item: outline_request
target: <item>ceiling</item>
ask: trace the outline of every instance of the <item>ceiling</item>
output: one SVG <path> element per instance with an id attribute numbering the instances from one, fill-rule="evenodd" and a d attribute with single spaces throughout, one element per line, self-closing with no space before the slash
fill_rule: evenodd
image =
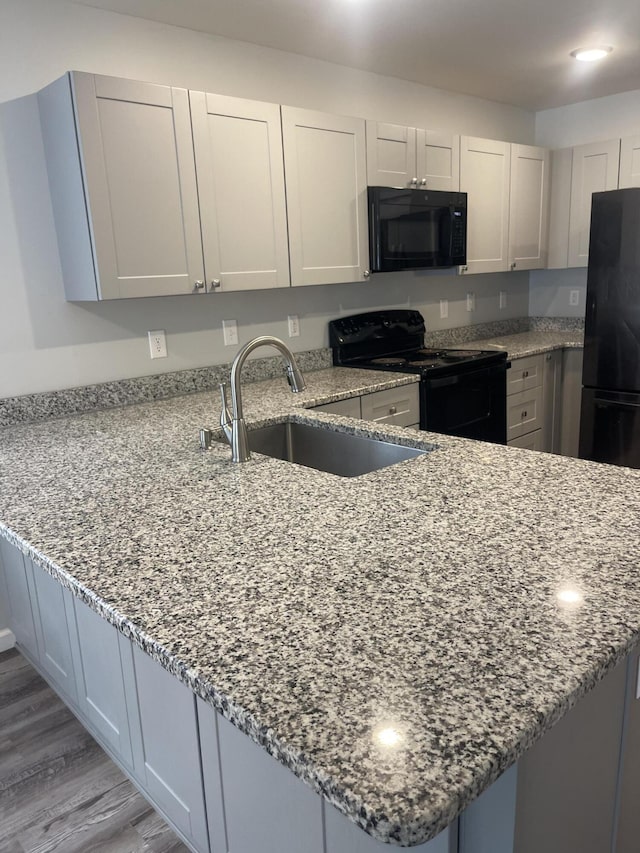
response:
<path id="1" fill-rule="evenodd" d="M 73 0 L 86 5 L 283 50 L 460 93 L 470 94 L 535 111 L 640 88 L 640 3 L 636 0 L 437 0 L 241 0 Z M 571 49 L 595 43 L 614 46 L 613 53 L 599 63 L 579 63 L 569 57 Z"/>

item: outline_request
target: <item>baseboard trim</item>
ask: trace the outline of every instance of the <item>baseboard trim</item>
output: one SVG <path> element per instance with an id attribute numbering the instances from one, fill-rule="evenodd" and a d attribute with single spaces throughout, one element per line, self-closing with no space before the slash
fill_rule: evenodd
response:
<path id="1" fill-rule="evenodd" d="M 2 629 L 0 632 L 0 653 L 9 650 L 15 646 L 15 636 L 10 629 Z"/>

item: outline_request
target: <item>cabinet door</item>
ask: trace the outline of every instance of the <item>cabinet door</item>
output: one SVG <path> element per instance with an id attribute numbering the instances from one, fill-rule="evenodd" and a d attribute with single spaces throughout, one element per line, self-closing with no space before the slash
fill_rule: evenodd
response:
<path id="1" fill-rule="evenodd" d="M 621 144 L 620 159 L 619 177 L 618 188 L 640 187 L 640 136 L 622 138 Z"/>
<path id="2" fill-rule="evenodd" d="M 591 197 L 593 193 L 617 188 L 620 150 L 620 140 L 613 140 L 606 142 L 589 144 L 575 147 L 573 151 L 569 240 L 568 267 L 588 266 L 589 237 L 591 210 Z"/>
<path id="3" fill-rule="evenodd" d="M 233 853 L 322 853 L 324 849 L 321 798 L 290 771 L 225 719 L 218 715 L 219 765 L 221 771 L 228 850 Z M 203 753 L 203 763 L 211 762 L 216 756 Z"/>
<path id="4" fill-rule="evenodd" d="M 461 271 L 474 273 L 504 271 L 508 269 L 508 238 L 510 159 L 510 143 L 469 137 L 461 137 L 460 190 L 468 193 L 467 254 L 467 265 Z"/>
<path id="5" fill-rule="evenodd" d="M 550 161 L 550 153 L 547 149 L 527 145 L 511 144 L 510 210 L 509 221 L 509 268 L 521 270 L 545 268 L 546 264 L 547 250 Z"/>
<path id="6" fill-rule="evenodd" d="M 73 703 L 77 705 L 77 689 L 69 630 L 70 613 L 73 619 L 71 594 L 46 572 L 25 557 L 26 574 L 32 573 L 34 595 L 32 597 L 35 627 L 39 650 L 39 661 L 42 668 L 54 684 L 59 692 Z"/>
<path id="7" fill-rule="evenodd" d="M 638 807 L 638 792 L 640 788 L 640 762 L 637 758 L 640 754 L 640 682 L 639 655 L 637 651 L 629 657 L 627 669 L 627 687 L 625 701 L 624 732 L 622 742 L 618 797 L 619 808 L 613 853 L 637 853 L 640 834 L 640 811 Z"/>
<path id="8" fill-rule="evenodd" d="M 200 850 L 208 849 L 207 832 L 196 717 L 195 696 L 187 687 L 134 645 L 133 649 L 140 718 L 141 744 L 137 747 L 143 754 L 138 757 L 137 764 L 142 764 L 143 783 L 151 796 L 175 827 Z"/>
<path id="9" fill-rule="evenodd" d="M 564 349 L 562 356 L 562 380 L 561 403 L 560 436 L 560 453 L 564 456 L 578 457 L 580 432 L 582 383 L 583 349 Z"/>
<path id="10" fill-rule="evenodd" d="M 562 350 L 555 350 L 544 355 L 543 379 L 543 424 L 541 434 L 541 451 L 560 453 L 560 432 L 562 401 Z"/>
<path id="11" fill-rule="evenodd" d="M 132 750 L 120 652 L 120 636 L 114 627 L 76 598 L 73 602 L 78 642 L 78 705 L 91 724 L 129 769 L 133 770 Z"/>
<path id="12" fill-rule="evenodd" d="M 365 149 L 365 125 L 363 120 L 329 115 L 312 111 L 282 106 L 283 135 L 292 285 L 308 285 L 360 281 L 368 276 L 368 246 Z"/>
<path id="13" fill-rule="evenodd" d="M 548 241 L 548 253 L 547 264 L 548 268 L 568 268 L 569 228 L 571 196 L 571 179 L 573 155 L 573 148 L 566 148 L 551 151 L 551 169 Z"/>
<path id="14" fill-rule="evenodd" d="M 626 667 L 623 661 L 524 754 L 518 763 L 517 798 L 514 853 L 610 853 L 615 812 L 620 748 L 623 721 Z M 637 812 L 637 792 L 635 790 L 633 807 Z M 631 849 L 638 850 L 637 843 Z"/>
<path id="15" fill-rule="evenodd" d="M 187 92 L 183 89 L 82 73 L 73 73 L 71 78 L 75 99 L 79 140 L 96 265 L 100 299 L 178 294 L 193 292 L 195 281 L 204 277 L 193 149 Z"/>
<path id="16" fill-rule="evenodd" d="M 416 156 L 416 129 L 409 127 L 368 120 L 366 124 L 367 162 L 367 182 L 369 186 L 410 187 L 417 185 Z"/>
<path id="17" fill-rule="evenodd" d="M 460 136 L 444 132 L 418 129 L 416 133 L 417 167 L 418 185 L 434 190 L 459 191 L 460 187 Z"/>
<path id="18" fill-rule="evenodd" d="M 39 656 L 29 589 L 25 564 L 23 556 L 19 550 L 0 536 L 0 557 L 3 567 L 9 607 L 10 627 L 15 636 L 17 645 L 25 650 L 32 659 L 37 661 Z"/>
<path id="19" fill-rule="evenodd" d="M 290 286 L 280 111 L 277 105 L 198 92 L 189 92 L 190 100 L 206 275 L 208 289 L 226 291 L 283 287 Z"/>

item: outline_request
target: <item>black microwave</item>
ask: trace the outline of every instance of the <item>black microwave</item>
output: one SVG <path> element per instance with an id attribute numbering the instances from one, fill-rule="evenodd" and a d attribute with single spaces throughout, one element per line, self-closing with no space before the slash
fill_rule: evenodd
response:
<path id="1" fill-rule="evenodd" d="M 368 187 L 370 266 L 371 272 L 443 268 L 466 264 L 467 193 L 418 189 L 400 189 L 385 187 Z"/>

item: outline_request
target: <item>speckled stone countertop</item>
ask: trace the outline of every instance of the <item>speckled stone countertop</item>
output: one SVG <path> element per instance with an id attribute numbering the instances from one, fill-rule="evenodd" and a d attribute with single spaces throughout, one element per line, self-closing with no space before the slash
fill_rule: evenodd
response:
<path id="1" fill-rule="evenodd" d="M 414 381 L 415 377 L 338 369 L 310 373 L 303 398 L 292 396 L 281 379 L 246 386 L 245 413 L 255 423 L 288 418 L 386 437 L 431 450 L 424 455 L 358 478 L 342 478 L 256 455 L 246 464 L 231 464 L 226 445 L 201 452 L 197 437 L 199 426 L 215 423 L 218 401 L 209 393 L 5 429 L 0 432 L 0 532 L 374 837 L 407 846 L 429 840 L 640 641 L 640 471 L 391 427 L 381 428 L 337 416 L 305 411 L 299 406 Z M 400 738 L 388 746 L 376 735 L 392 727 Z M 575 591 L 573 604 L 557 598 L 565 588 Z"/>
<path id="2" fill-rule="evenodd" d="M 531 330 L 508 335 L 503 335 L 464 343 L 456 348 L 465 349 L 497 349 L 506 350 L 509 358 L 514 359 L 522 357 L 531 356 L 562 348 L 582 348 L 584 344 L 584 332 L 580 330 L 555 331 L 551 330 Z"/>

